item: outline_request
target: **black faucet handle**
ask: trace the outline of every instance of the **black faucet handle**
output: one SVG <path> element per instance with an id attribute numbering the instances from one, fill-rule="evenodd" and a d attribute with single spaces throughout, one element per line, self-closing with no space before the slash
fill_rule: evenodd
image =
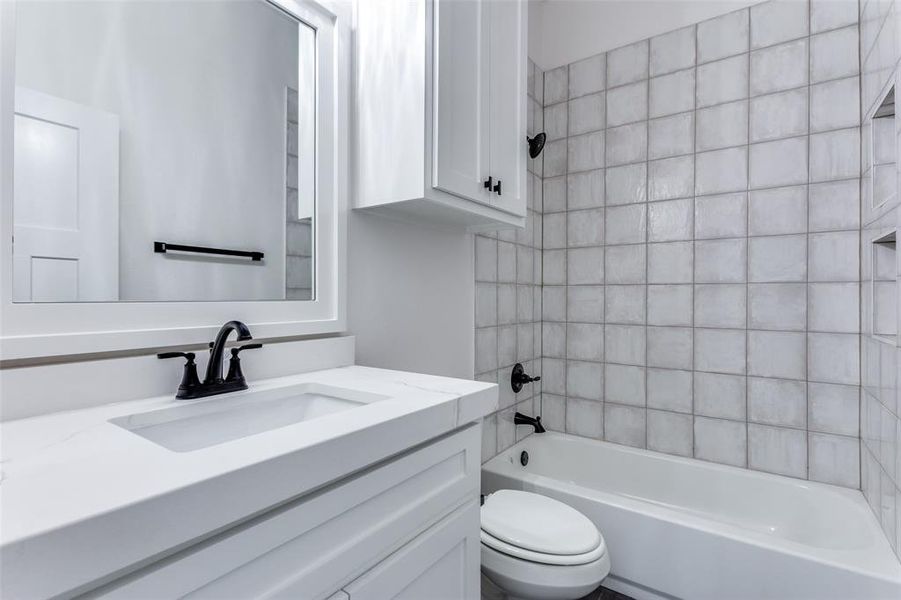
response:
<path id="1" fill-rule="evenodd" d="M 232 357 L 237 358 L 240 352 L 244 350 L 257 349 L 262 348 L 264 344 L 258 343 L 248 344 L 237 347 L 233 347 L 231 350 Z"/>
<path id="2" fill-rule="evenodd" d="M 177 391 L 176 398 L 185 398 L 192 397 L 191 393 L 201 384 L 197 372 L 197 367 L 194 361 L 196 356 L 194 352 L 166 352 L 157 354 L 158 359 L 176 358 L 181 357 L 186 359 L 184 366 L 182 379 Z"/>
<path id="3" fill-rule="evenodd" d="M 196 356 L 194 352 L 165 352 L 163 353 L 158 353 L 157 356 L 158 359 L 165 359 L 183 357 L 187 359 L 187 363 L 193 362 Z"/>

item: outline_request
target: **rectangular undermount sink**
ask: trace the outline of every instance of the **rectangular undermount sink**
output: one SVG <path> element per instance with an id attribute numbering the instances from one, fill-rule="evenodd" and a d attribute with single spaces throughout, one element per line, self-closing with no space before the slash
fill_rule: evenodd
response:
<path id="1" fill-rule="evenodd" d="M 252 390 L 195 401 L 186 401 L 180 405 L 165 409 L 113 418 L 110 422 L 163 447 L 178 452 L 187 452 L 208 447 L 365 405 L 388 398 L 385 396 L 314 383 L 304 383 L 285 387 L 256 391 Z"/>

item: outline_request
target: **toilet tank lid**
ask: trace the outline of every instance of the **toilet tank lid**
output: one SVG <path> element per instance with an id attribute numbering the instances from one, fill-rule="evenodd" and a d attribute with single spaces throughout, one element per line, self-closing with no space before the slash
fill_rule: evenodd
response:
<path id="1" fill-rule="evenodd" d="M 601 544 L 602 538 L 594 524 L 580 512 L 561 502 L 538 494 L 513 490 L 500 490 L 486 497 L 481 509 L 481 526 L 483 530 L 496 538 L 520 548 L 547 554 L 566 555 L 582 554 L 593 551 Z"/>

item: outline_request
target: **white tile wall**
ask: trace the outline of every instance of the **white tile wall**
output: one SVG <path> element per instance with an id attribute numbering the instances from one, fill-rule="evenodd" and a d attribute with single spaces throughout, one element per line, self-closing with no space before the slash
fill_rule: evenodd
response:
<path id="1" fill-rule="evenodd" d="M 860 368 L 852 346 L 858 332 L 859 238 L 859 74 L 846 54 L 830 60 L 830 52 L 855 51 L 857 13 L 838 2 L 775 0 L 580 61 L 546 74 L 545 120 L 565 121 L 569 137 L 565 152 L 544 157 L 543 325 L 544 391 L 552 390 L 557 426 L 573 433 L 654 450 L 857 487 L 855 392 Z"/>

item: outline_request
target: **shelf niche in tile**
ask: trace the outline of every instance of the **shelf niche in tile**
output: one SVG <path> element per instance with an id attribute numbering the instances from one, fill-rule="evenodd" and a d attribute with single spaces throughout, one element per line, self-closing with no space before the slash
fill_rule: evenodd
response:
<path id="1" fill-rule="evenodd" d="M 883 341 L 895 343 L 897 336 L 897 279 L 896 246 L 896 232 L 894 230 L 873 240 L 871 246 L 872 274 L 870 295 L 873 335 Z"/>
<path id="2" fill-rule="evenodd" d="M 871 187 L 870 191 L 871 203 L 873 210 L 889 204 L 893 204 L 897 190 L 895 123 L 894 86 L 887 92 L 882 102 L 876 110 L 870 120 L 869 177 Z"/>

